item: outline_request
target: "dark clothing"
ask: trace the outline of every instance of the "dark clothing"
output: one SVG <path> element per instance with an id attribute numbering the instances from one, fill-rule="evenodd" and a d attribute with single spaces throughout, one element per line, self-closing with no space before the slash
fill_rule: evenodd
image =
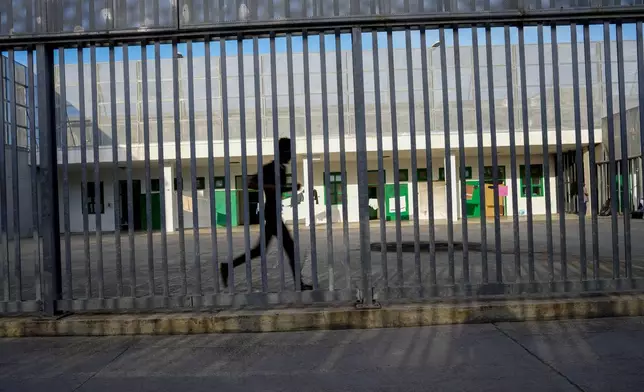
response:
<path id="1" fill-rule="evenodd" d="M 275 170 L 275 160 L 263 166 L 262 173 L 263 171 L 263 183 L 269 185 L 276 185 Z M 284 165 L 279 165 L 280 177 L 280 184 L 283 191 L 286 186 L 286 169 Z"/>

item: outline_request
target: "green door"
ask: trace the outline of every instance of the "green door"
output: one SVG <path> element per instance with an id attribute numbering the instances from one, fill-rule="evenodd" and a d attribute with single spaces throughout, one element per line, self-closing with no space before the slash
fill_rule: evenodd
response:
<path id="1" fill-rule="evenodd" d="M 632 199 L 632 193 L 630 185 L 630 181 L 628 181 L 627 188 L 627 194 L 625 195 L 622 188 L 623 180 L 623 175 L 616 175 L 616 188 L 618 196 L 618 212 L 622 213 L 624 210 L 625 203 L 629 203 Z"/>
<path id="2" fill-rule="evenodd" d="M 215 190 L 216 222 L 218 226 L 225 227 L 227 223 L 226 212 L 226 193 L 225 189 Z M 231 190 L 231 224 L 233 227 L 239 225 L 238 216 L 238 196 L 241 191 Z"/>
<path id="3" fill-rule="evenodd" d="M 466 182 L 466 188 L 472 189 L 472 194 L 470 198 L 469 194 L 466 199 L 466 205 L 467 217 L 481 217 L 481 209 L 480 184 L 478 180 L 470 180 Z"/>
<path id="4" fill-rule="evenodd" d="M 395 221 L 397 218 L 395 200 L 396 197 L 394 184 L 385 184 L 385 200 L 386 216 L 386 220 L 391 221 Z M 400 220 L 409 220 L 409 208 L 408 187 L 406 183 L 401 183 L 399 187 L 400 193 Z"/>
<path id="5" fill-rule="evenodd" d="M 152 231 L 161 229 L 161 210 L 160 193 L 152 193 L 151 196 L 152 227 Z M 141 225 L 142 230 L 147 230 L 147 202 L 146 195 L 142 194 L 140 197 Z"/>

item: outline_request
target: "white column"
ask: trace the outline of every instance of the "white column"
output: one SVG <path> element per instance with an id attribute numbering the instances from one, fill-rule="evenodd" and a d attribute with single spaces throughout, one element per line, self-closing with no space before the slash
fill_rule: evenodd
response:
<path id="1" fill-rule="evenodd" d="M 174 180 L 174 171 L 171 165 L 166 165 L 164 168 L 164 180 L 163 189 L 165 197 L 165 218 L 166 228 L 167 232 L 172 232 L 175 230 L 174 225 L 174 192 L 173 188 Z"/>
<path id="2" fill-rule="evenodd" d="M 309 162 L 307 158 L 304 158 L 302 163 L 303 171 L 303 176 L 302 174 L 303 179 L 302 188 L 304 191 L 304 197 L 303 204 L 306 208 L 305 219 L 305 224 L 308 228 L 311 224 L 310 219 L 310 209 L 311 207 L 309 203 L 309 199 L 308 188 L 310 180 L 311 180 L 308 175 L 308 168 Z"/>
<path id="3" fill-rule="evenodd" d="M 450 154 L 450 156 L 445 158 L 445 169 L 449 163 L 451 170 L 451 176 L 450 180 L 451 184 L 452 202 L 452 213 L 451 215 L 455 221 L 459 219 L 459 194 L 458 173 L 458 169 L 456 165 L 456 158 L 455 154 Z M 446 195 L 445 193 L 446 206 L 447 204 L 447 186 L 445 189 Z M 446 176 L 448 171 L 445 171 Z M 449 159 L 449 162 L 446 160 Z"/>

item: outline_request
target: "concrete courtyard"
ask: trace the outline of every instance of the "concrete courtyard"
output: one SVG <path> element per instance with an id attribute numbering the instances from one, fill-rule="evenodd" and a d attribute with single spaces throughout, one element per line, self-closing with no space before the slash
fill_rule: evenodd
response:
<path id="1" fill-rule="evenodd" d="M 328 289 L 333 275 L 333 289 L 359 286 L 361 273 L 360 234 L 356 224 L 349 227 L 349 257 L 346 261 L 342 224 L 334 224 L 332 228 L 332 248 L 328 243 L 326 226 L 318 225 L 315 231 L 319 288 Z M 152 244 L 148 245 L 146 233 L 134 233 L 134 270 L 136 274 L 136 291 L 132 291 L 129 237 L 126 232 L 121 235 L 121 262 L 123 295 L 147 296 L 151 293 L 161 295 L 163 291 L 161 233 L 153 233 Z M 70 235 L 71 291 L 65 276 L 63 282 L 65 298 L 73 294 L 73 298 L 98 297 L 98 248 L 95 234 L 89 234 L 89 255 L 85 254 L 84 235 Z M 489 282 L 496 280 L 496 252 L 500 251 L 504 282 L 516 281 L 513 225 L 511 220 L 502 221 L 500 227 L 500 250 L 495 247 L 494 222 L 487 219 L 487 260 Z M 220 280 L 213 268 L 213 263 L 226 262 L 229 248 L 226 229 L 217 230 L 217 250 L 213 252 L 210 230 L 200 230 L 199 238 L 202 293 L 214 293 L 214 278 Z M 390 251 L 385 254 L 389 286 L 398 286 L 399 280 L 398 266 L 402 267 L 403 286 L 414 286 L 417 281 L 414 252 L 404 251 L 400 263 L 396 251 Z M 38 258 L 37 242 L 24 238 L 20 243 L 21 254 L 22 300 L 35 299 L 34 265 Z M 568 280 L 580 280 L 580 256 L 579 225 L 577 216 L 566 216 L 566 252 Z M 546 223 L 544 218 L 536 218 L 533 231 L 534 245 L 535 279 L 547 283 L 549 276 Z M 103 234 L 102 245 L 105 297 L 115 296 L 117 288 L 117 255 L 114 233 Z M 181 293 L 183 279 L 179 232 L 167 234 L 167 254 L 169 289 L 171 294 Z M 479 219 L 468 222 L 468 243 L 472 244 L 468 255 L 471 283 L 482 283 L 481 225 Z M 610 218 L 599 218 L 599 278 L 612 278 L 613 265 Z M 633 220 L 631 237 L 633 270 L 634 277 L 644 277 L 644 221 Z M 279 247 L 274 239 L 266 252 L 268 292 L 281 291 L 281 265 L 278 258 Z M 193 230 L 185 230 L 185 269 L 188 294 L 195 293 L 196 269 L 194 248 L 195 238 Z M 307 282 L 312 282 L 312 264 L 309 227 L 299 226 L 300 259 L 303 279 Z M 562 252 L 558 217 L 554 216 L 552 225 L 554 280 L 561 280 Z M 435 260 L 438 284 L 450 284 L 448 253 L 443 245 L 437 248 Z M 525 279 L 528 275 L 528 251 L 527 222 L 522 218 L 519 229 L 521 273 Z M 386 283 L 383 277 L 384 265 L 380 250 L 370 251 L 374 282 L 377 287 L 384 287 Z M 231 231 L 233 256 L 244 253 L 244 227 L 236 227 Z M 252 291 L 260 291 L 262 287 L 260 258 L 250 264 Z M 592 240 L 591 221 L 586 219 L 587 276 L 592 279 Z M 429 284 L 430 268 L 430 253 L 422 250 L 419 254 L 422 284 Z M 248 290 L 247 269 L 241 265 L 235 271 L 236 290 L 243 293 Z M 14 258 L 14 242 L 9 242 L 10 299 L 15 299 Z M 457 248 L 454 255 L 454 273 L 456 282 L 462 282 L 464 253 Z M 619 233 L 620 270 L 623 277 L 625 267 L 624 256 L 623 219 L 618 219 Z M 436 241 L 442 245 L 448 241 L 447 225 L 442 222 L 435 225 Z M 413 222 L 403 222 L 401 229 L 403 242 L 414 241 Z M 396 242 L 396 223 L 388 222 L 386 228 L 386 242 Z M 379 222 L 371 223 L 370 243 L 380 243 Z M 429 242 L 429 222 L 420 222 L 420 242 Z M 288 264 L 285 257 L 285 288 L 292 291 L 293 285 Z M 454 227 L 454 242 L 462 243 L 462 225 L 458 222 Z M 150 250 L 152 254 L 154 288 L 149 285 L 148 262 Z M 250 246 L 254 245 L 259 235 L 259 228 L 250 227 Z M 68 254 L 63 236 L 61 243 L 64 272 Z M 87 265 L 91 276 L 91 292 L 87 284 Z M 4 279 L 0 279 L 0 293 L 4 292 Z M 334 262 L 331 274 L 329 259 Z"/>

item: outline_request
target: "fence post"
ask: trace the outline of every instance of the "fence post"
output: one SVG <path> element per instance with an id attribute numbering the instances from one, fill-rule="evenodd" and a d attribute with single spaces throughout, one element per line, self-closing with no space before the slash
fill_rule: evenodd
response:
<path id="1" fill-rule="evenodd" d="M 352 29 L 352 46 L 353 68 L 355 122 L 356 136 L 357 162 L 358 183 L 360 240 L 362 289 L 363 293 L 361 306 L 372 307 L 375 303 L 373 298 L 372 283 L 370 236 L 370 229 L 368 185 L 368 163 L 365 118 L 364 85 L 362 39 L 362 30 L 356 27 Z"/>
<path id="2" fill-rule="evenodd" d="M 43 243 L 42 289 L 43 297 L 42 311 L 48 315 L 53 315 L 56 310 L 56 301 L 62 297 L 62 283 L 59 214 L 57 155 L 55 105 L 54 66 L 53 51 L 51 47 L 41 44 L 36 47 L 37 59 L 38 111 L 39 127 L 40 174 L 41 204 L 41 232 Z"/>

